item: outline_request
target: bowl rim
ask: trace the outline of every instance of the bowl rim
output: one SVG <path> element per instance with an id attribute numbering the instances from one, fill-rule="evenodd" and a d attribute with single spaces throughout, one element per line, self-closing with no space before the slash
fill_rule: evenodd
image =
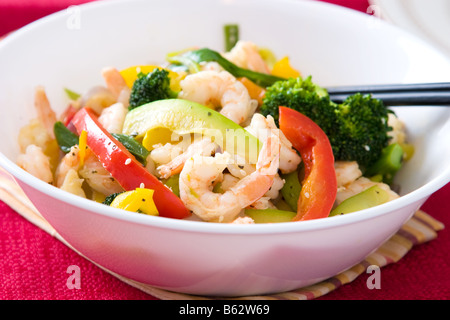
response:
<path id="1" fill-rule="evenodd" d="M 348 225 L 376 218 L 400 209 L 416 202 L 425 201 L 431 194 L 450 182 L 450 166 L 429 182 L 393 201 L 371 208 L 345 215 L 295 223 L 291 222 L 267 224 L 239 225 L 182 220 L 152 216 L 131 212 L 124 214 L 123 210 L 110 207 L 97 202 L 74 195 L 46 183 L 35 177 L 21 168 L 0 152 L 0 166 L 15 178 L 52 198 L 56 198 L 73 206 L 90 212 L 129 223 L 187 232 L 195 232 L 219 234 L 241 235 L 260 234 L 274 234 L 311 231 L 333 228 L 344 225 Z M 42 24 L 50 23 L 65 14 L 64 9 L 34 21 L 8 35 L 0 43 L 0 49 L 9 42 L 27 32 L 31 32 Z M 370 16 L 358 11 L 329 3 L 309 1 L 277 0 L 277 4 L 282 1 L 291 5 L 327 7 L 329 11 L 333 10 L 362 19 L 370 19 Z M 436 48 L 407 32 L 384 21 L 380 21 L 385 27 L 394 30 L 426 47 L 449 62 L 445 55 Z M 114 5 L 129 2 L 129 0 L 113 0 L 111 1 L 97 1 L 76 5 L 86 9 L 94 9 L 98 7 Z M 264 0 L 265 3 L 275 3 L 271 0 Z M 137 2 L 145 2 L 142 0 L 133 0 Z M 253 0 L 244 0 L 248 2 L 256 2 Z"/>

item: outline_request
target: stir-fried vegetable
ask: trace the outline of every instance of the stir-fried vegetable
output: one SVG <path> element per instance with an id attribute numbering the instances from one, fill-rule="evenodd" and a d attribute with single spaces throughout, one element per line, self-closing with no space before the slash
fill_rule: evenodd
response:
<path id="1" fill-rule="evenodd" d="M 330 216 L 333 216 L 345 214 L 358 211 L 380 205 L 389 201 L 390 197 L 388 192 L 377 185 L 371 187 L 345 200 L 335 208 L 331 211 Z"/>
<path id="2" fill-rule="evenodd" d="M 111 133 L 111 135 L 121 143 L 129 152 L 135 156 L 137 160 L 141 162 L 145 167 L 148 158 L 149 152 L 144 146 L 136 141 L 132 136 L 123 134 Z M 78 144 L 80 137 L 76 134 L 67 128 L 62 122 L 57 121 L 54 126 L 55 137 L 58 144 L 61 150 L 66 153 L 69 152 L 72 147 Z"/>
<path id="3" fill-rule="evenodd" d="M 293 220 L 301 221 L 327 217 L 332 209 L 336 197 L 337 189 L 337 182 L 334 167 L 334 156 L 327 136 L 319 126 L 306 116 L 292 109 L 284 107 L 280 107 L 280 128 L 285 135 L 302 157 L 304 168 L 304 177 L 302 182 L 302 186 L 298 203 L 297 214 Z"/>
<path id="4" fill-rule="evenodd" d="M 291 222 L 297 214 L 291 211 L 272 209 L 246 209 L 244 214 L 252 218 L 255 223 L 270 223 Z"/>
<path id="5" fill-rule="evenodd" d="M 82 96 L 78 93 L 74 91 L 67 88 L 64 88 L 65 93 L 66 93 L 69 98 L 69 99 L 74 100 L 76 100 Z"/>
<path id="6" fill-rule="evenodd" d="M 129 110 L 133 109 L 145 104 L 158 100 L 173 98 L 177 97 L 177 93 L 171 89 L 170 84 L 169 72 L 164 69 L 155 68 L 152 72 L 145 74 L 141 72 L 137 75 L 137 79 L 133 83 L 129 100 Z"/>
<path id="7" fill-rule="evenodd" d="M 299 177 L 300 172 L 296 170 L 288 174 L 281 175 L 285 182 L 283 188 L 281 189 L 281 193 L 284 199 L 289 206 L 295 211 L 297 211 L 298 205 L 298 200 L 300 196 L 301 188 L 302 188 Z"/>
<path id="8" fill-rule="evenodd" d="M 143 188 L 136 188 L 135 190 L 129 191 L 124 192 L 116 195 L 110 205 L 112 207 L 134 212 L 141 212 L 145 214 L 152 215 L 158 215 L 158 211 L 153 199 L 154 190 Z"/>
<path id="9" fill-rule="evenodd" d="M 230 51 L 236 44 L 239 39 L 239 26 L 236 24 L 228 24 L 224 26 L 224 33 L 225 49 L 226 51 Z"/>
<path id="10" fill-rule="evenodd" d="M 388 124 L 388 117 L 389 111 L 382 101 L 358 94 L 349 97 L 341 104 L 336 104 L 331 101 L 326 90 L 312 82 L 311 77 L 304 78 L 298 77 L 276 83 L 267 89 L 260 111 L 265 115 L 271 115 L 278 120 L 278 106 L 285 106 L 296 110 L 306 115 L 319 125 L 329 138 L 336 160 L 356 161 L 364 168 L 371 166 L 380 158 L 382 150 L 388 145 L 389 138 L 388 133 L 391 129 Z"/>
<path id="11" fill-rule="evenodd" d="M 301 76 L 300 72 L 298 70 L 294 69 L 290 63 L 289 57 L 286 56 L 279 60 L 275 62 L 271 71 L 272 75 L 287 79 L 292 78 L 297 78 Z"/>
<path id="12" fill-rule="evenodd" d="M 126 147 L 129 152 L 135 156 L 135 158 L 145 166 L 147 163 L 147 157 L 149 156 L 150 152 L 141 144 L 136 141 L 131 135 L 113 133 L 111 135 L 115 138 Z"/>
<path id="13" fill-rule="evenodd" d="M 66 153 L 70 151 L 71 147 L 78 144 L 79 138 L 79 136 L 74 133 L 67 128 L 61 121 L 59 121 L 54 124 L 54 132 L 56 140 L 62 151 Z"/>
<path id="14" fill-rule="evenodd" d="M 403 163 L 404 153 L 403 149 L 401 145 L 397 143 L 393 143 L 386 147 L 382 150 L 381 157 L 370 167 L 365 171 L 365 175 L 369 177 L 377 178 L 378 175 L 380 180 L 388 184 L 391 184 L 395 175 L 402 166 Z"/>

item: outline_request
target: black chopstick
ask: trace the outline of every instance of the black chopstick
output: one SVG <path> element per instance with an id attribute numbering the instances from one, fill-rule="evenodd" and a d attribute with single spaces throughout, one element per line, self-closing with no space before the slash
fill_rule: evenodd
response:
<path id="1" fill-rule="evenodd" d="M 331 100 L 337 103 L 343 102 L 348 96 L 356 93 L 367 94 L 371 94 L 373 98 L 380 99 L 387 105 L 393 106 L 408 105 L 450 105 L 450 82 L 440 82 L 438 83 L 427 83 L 405 84 L 399 84 L 352 86 L 333 87 L 327 88 Z"/>

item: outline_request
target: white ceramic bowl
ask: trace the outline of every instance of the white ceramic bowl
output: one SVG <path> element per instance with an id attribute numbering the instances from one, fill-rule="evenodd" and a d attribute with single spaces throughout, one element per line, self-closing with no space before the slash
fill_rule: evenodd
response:
<path id="1" fill-rule="evenodd" d="M 19 128 L 35 115 L 33 105 L 33 90 L 36 85 L 44 85 L 54 109 L 61 112 L 67 103 L 62 88 L 67 87 L 82 93 L 94 85 L 103 83 L 99 70 L 106 66 L 126 67 L 132 65 L 163 61 L 166 53 L 192 46 L 206 46 L 219 50 L 223 49 L 222 28 L 225 23 L 239 23 L 242 38 L 273 49 L 278 56 L 289 55 L 293 64 L 305 75 L 312 74 L 315 81 L 324 86 L 346 84 L 446 81 L 450 72 L 450 63 L 437 51 L 414 37 L 369 16 L 331 5 L 307 1 L 230 0 L 160 1 L 128 0 L 91 3 L 49 16 L 14 33 L 0 43 L 0 103 L 2 110 L 0 121 L 0 165 L 12 174 L 41 213 L 65 240 L 89 259 L 114 272 L 140 282 L 179 292 L 204 295 L 236 296 L 270 293 L 291 290 L 326 279 L 359 262 L 395 233 L 399 228 L 431 194 L 450 180 L 450 109 L 431 107 L 398 108 L 399 115 L 407 124 L 411 140 L 416 145 L 416 154 L 399 175 L 402 197 L 388 204 L 348 215 L 305 222 L 268 225 L 228 225 L 176 220 L 128 213 L 77 197 L 46 184 L 25 172 L 14 164 L 18 151 L 16 140 Z"/>

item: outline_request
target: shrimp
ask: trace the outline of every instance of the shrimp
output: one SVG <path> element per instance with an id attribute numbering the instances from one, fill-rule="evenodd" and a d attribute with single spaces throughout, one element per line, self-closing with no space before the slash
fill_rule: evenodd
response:
<path id="1" fill-rule="evenodd" d="M 280 191 L 284 185 L 285 181 L 276 173 L 272 184 L 268 191 L 259 199 L 254 203 L 253 203 L 248 207 L 260 209 L 275 208 L 275 206 L 272 202 L 272 200 L 275 200 L 279 197 Z M 254 165 L 252 171 L 241 169 L 240 172 L 232 172 L 229 170 L 230 166 L 228 164 L 227 168 L 230 173 L 225 173 L 222 178 L 220 182 L 220 189 L 222 192 L 230 189 L 241 179 L 247 175 L 255 171 Z"/>
<path id="2" fill-rule="evenodd" d="M 215 106 L 219 105 L 223 108 L 220 111 L 224 116 L 239 124 L 245 123 L 255 111 L 258 105 L 257 101 L 251 98 L 246 87 L 227 71 L 203 71 L 189 75 L 180 82 L 181 91 L 177 97 L 202 104 Z"/>
<path id="3" fill-rule="evenodd" d="M 231 156 L 228 152 L 218 153 L 213 157 L 208 157 L 199 155 L 195 155 L 191 158 L 187 160 L 180 174 L 179 184 L 180 188 L 180 197 L 187 207 L 196 215 L 205 221 L 220 222 L 232 222 L 242 210 L 262 197 L 270 188 L 278 171 L 280 146 L 279 138 L 275 135 L 271 135 L 265 141 L 257 161 L 256 170 L 239 181 L 229 189 L 223 193 L 216 193 L 212 191 L 213 185 L 216 180 L 220 178 L 229 161 Z"/>
<path id="4" fill-rule="evenodd" d="M 108 195 L 124 191 L 122 187 L 111 175 L 103 166 L 93 152 L 87 149 L 87 151 L 82 168 L 79 169 L 79 175 L 84 178 L 88 185 L 94 190 L 104 195 Z"/>
<path id="5" fill-rule="evenodd" d="M 278 198 L 280 194 L 280 190 L 283 188 L 285 181 L 285 180 L 281 178 L 279 174 L 276 174 L 274 177 L 274 181 L 272 185 L 269 189 L 264 195 L 265 196 L 272 200 L 276 199 Z"/>
<path id="6" fill-rule="evenodd" d="M 357 162 L 355 161 L 337 161 L 334 163 L 337 180 L 337 184 L 338 188 L 344 187 L 355 181 L 357 179 L 362 176 L 362 173 Z"/>
<path id="7" fill-rule="evenodd" d="M 357 179 L 345 187 L 340 188 L 337 193 L 335 204 L 336 205 L 340 204 L 345 200 L 352 196 L 357 194 L 375 185 L 377 185 L 389 193 L 389 201 L 393 200 L 399 197 L 399 195 L 390 189 L 388 185 L 384 183 L 371 181 L 372 180 L 362 176 Z"/>
<path id="8" fill-rule="evenodd" d="M 79 155 L 79 149 L 77 145 L 71 147 L 70 151 L 64 155 L 64 156 L 61 160 L 56 169 L 55 176 L 55 186 L 59 188 L 62 186 L 67 175 L 70 170 L 77 172 L 80 166 Z"/>
<path id="9" fill-rule="evenodd" d="M 48 134 L 52 139 L 55 138 L 53 128 L 54 124 L 57 120 L 56 114 L 51 107 L 50 103 L 46 94 L 45 89 L 41 86 L 35 87 L 35 93 L 34 104 L 38 115 L 38 119 L 39 119 L 46 129 Z"/>
<path id="10" fill-rule="evenodd" d="M 74 145 L 71 149 L 61 160 L 56 170 L 55 177 L 57 187 L 63 189 L 70 189 L 72 193 L 77 193 L 81 194 L 81 190 L 76 189 L 78 185 L 81 187 L 81 183 L 84 181 L 94 190 L 104 195 L 108 195 L 114 193 L 123 191 L 123 188 L 119 184 L 104 167 L 92 151 L 88 148 L 86 151 L 85 159 L 83 164 L 81 164 L 78 145 Z M 74 171 L 78 175 L 74 176 Z"/>
<path id="11" fill-rule="evenodd" d="M 125 80 L 118 70 L 116 68 L 112 67 L 107 67 L 102 70 L 102 75 L 103 77 L 107 87 L 110 91 L 116 98 L 116 100 L 124 89 L 128 88 L 128 87 Z"/>
<path id="12" fill-rule="evenodd" d="M 163 144 L 160 143 L 153 146 L 154 149 L 151 152 L 149 156 L 153 162 L 156 166 L 167 164 L 178 156 L 179 156 L 184 152 L 184 148 L 181 146 L 177 144 L 173 144 L 169 143 Z"/>
<path id="13" fill-rule="evenodd" d="M 99 121 L 106 130 L 111 133 L 121 133 L 125 119 L 128 109 L 120 102 L 118 102 L 104 109 L 103 110 L 98 119 Z"/>
<path id="14" fill-rule="evenodd" d="M 251 173 L 256 170 L 255 169 L 255 165 L 247 162 L 246 162 L 244 158 L 238 155 L 235 155 L 233 161 L 232 161 L 227 165 L 227 169 L 230 173 L 233 176 L 239 179 L 240 179 Z"/>
<path id="15" fill-rule="evenodd" d="M 259 139 L 263 141 L 271 131 L 275 130 L 279 136 L 281 141 L 280 160 L 280 169 L 283 174 L 292 172 L 296 170 L 301 161 L 301 157 L 300 156 L 293 147 L 291 142 L 286 138 L 282 131 L 277 128 L 273 117 L 269 115 L 265 118 L 262 114 L 256 113 L 252 117 L 249 127 L 248 125 L 245 129 Z"/>
<path id="16" fill-rule="evenodd" d="M 264 73 L 270 73 L 269 68 L 264 60 L 260 54 L 257 45 L 251 42 L 247 41 L 239 40 L 236 44 L 230 51 L 223 54 L 224 57 L 238 66 L 242 68 L 248 69 L 259 72 Z"/>
<path id="17" fill-rule="evenodd" d="M 262 197 L 250 205 L 248 207 L 252 209 L 264 210 L 265 209 L 276 209 L 276 207 L 272 202 L 270 198 L 271 197 L 264 196 Z"/>
<path id="18" fill-rule="evenodd" d="M 41 147 L 37 146 L 33 144 L 31 144 L 26 147 L 25 153 L 19 154 L 17 161 L 17 165 L 34 176 L 47 183 L 52 184 L 53 182 L 53 174 L 51 170 L 50 159 L 44 153 Z"/>
<path id="19" fill-rule="evenodd" d="M 335 169 L 337 180 L 337 187 L 338 187 L 335 205 L 339 204 L 348 198 L 361 192 L 369 188 L 374 185 L 378 185 L 379 186 L 390 194 L 390 200 L 392 200 L 399 197 L 398 194 L 391 190 L 389 186 L 386 184 L 378 182 L 374 182 L 367 178 L 362 176 L 362 173 L 357 162 L 355 161 L 335 161 Z"/>
<path id="20" fill-rule="evenodd" d="M 156 169 L 158 173 L 161 178 L 166 179 L 175 174 L 180 173 L 186 160 L 190 158 L 195 154 L 199 154 L 207 156 L 212 156 L 215 152 L 218 146 L 208 138 L 202 138 L 202 139 L 193 143 L 188 147 L 186 151 L 181 154 L 173 159 L 167 164 L 161 165 Z"/>
<path id="21" fill-rule="evenodd" d="M 125 80 L 118 70 L 112 67 L 107 67 L 102 70 L 102 75 L 105 81 L 106 85 L 110 92 L 111 92 L 118 102 L 122 102 L 128 108 L 128 103 L 131 90 L 127 85 Z"/>

